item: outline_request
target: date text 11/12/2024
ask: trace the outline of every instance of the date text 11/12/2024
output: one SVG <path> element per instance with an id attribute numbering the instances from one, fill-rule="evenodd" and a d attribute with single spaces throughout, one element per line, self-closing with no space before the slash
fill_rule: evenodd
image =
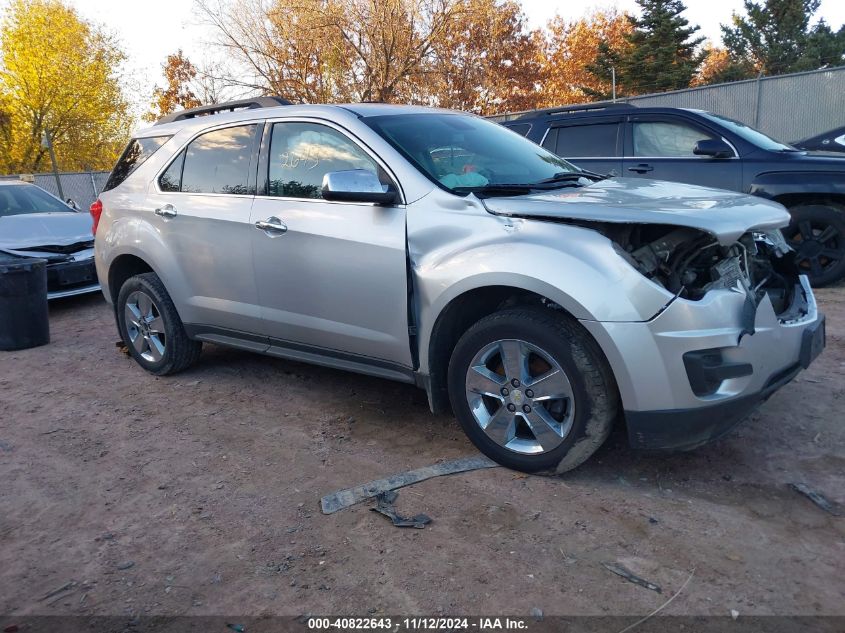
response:
<path id="1" fill-rule="evenodd" d="M 386 617 L 312 617 L 307 619 L 307 628 L 312 631 L 326 630 L 339 631 L 379 630 L 397 633 L 401 631 L 420 631 L 425 630 L 442 631 L 472 630 L 481 632 L 510 630 L 515 631 L 528 629 L 528 620 L 524 618 L 500 617 Z"/>

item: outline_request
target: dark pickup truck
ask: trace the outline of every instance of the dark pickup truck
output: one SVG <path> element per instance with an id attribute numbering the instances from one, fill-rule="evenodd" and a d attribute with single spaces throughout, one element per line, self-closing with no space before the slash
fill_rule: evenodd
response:
<path id="1" fill-rule="evenodd" d="M 505 126 L 586 169 L 604 174 L 674 181 L 749 193 L 779 202 L 789 210 L 793 220 L 784 233 L 790 245 L 796 250 L 798 264 L 814 286 L 824 286 L 845 277 L 845 157 L 804 151 L 775 140 L 740 122 L 701 110 L 661 107 L 636 107 L 632 105 L 603 103 L 533 111 L 500 122 Z"/>

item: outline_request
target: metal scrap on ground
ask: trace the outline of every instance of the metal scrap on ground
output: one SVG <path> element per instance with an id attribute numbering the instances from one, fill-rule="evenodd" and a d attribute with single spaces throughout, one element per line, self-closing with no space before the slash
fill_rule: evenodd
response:
<path id="1" fill-rule="evenodd" d="M 650 582 L 638 576 L 621 566 L 613 563 L 601 563 L 604 567 L 613 573 L 633 583 L 658 593 L 662 593 L 662 589 L 660 586 Z"/>
<path id="2" fill-rule="evenodd" d="M 386 491 L 376 496 L 377 505 L 371 511 L 377 512 L 391 519 L 394 526 L 399 527 L 412 527 L 422 529 L 427 524 L 431 522 L 431 517 L 421 513 L 409 518 L 403 517 L 398 514 L 393 504 L 400 494 L 394 491 Z"/>
<path id="3" fill-rule="evenodd" d="M 838 517 L 845 516 L 845 513 L 839 505 L 829 500 L 820 493 L 810 488 L 806 484 L 800 483 L 791 483 L 790 485 L 793 489 L 806 497 L 820 508 L 832 515 Z"/>
<path id="4" fill-rule="evenodd" d="M 321 500 L 321 509 L 324 514 L 330 514 L 366 500 L 386 491 L 393 490 L 417 483 L 435 477 L 479 469 L 497 467 L 496 463 L 484 456 L 473 456 L 448 462 L 444 462 L 409 471 L 366 483 L 352 488 L 341 490 L 325 496 Z"/>

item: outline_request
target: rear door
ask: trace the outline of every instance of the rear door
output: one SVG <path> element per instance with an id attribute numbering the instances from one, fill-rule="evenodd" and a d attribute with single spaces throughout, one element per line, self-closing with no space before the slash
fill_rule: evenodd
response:
<path id="1" fill-rule="evenodd" d="M 324 200 L 322 194 L 323 176 L 329 172 L 364 168 L 377 174 L 383 185 L 399 185 L 380 160 L 344 128 L 323 120 L 296 119 L 270 122 L 265 130 L 259 174 L 259 191 L 252 212 L 252 222 L 261 224 L 252 229 L 254 264 L 263 318 L 261 332 L 271 338 L 271 346 L 308 354 L 316 354 L 359 363 L 411 366 L 408 321 L 405 213 L 404 205 L 385 206 Z"/>
<path id="2" fill-rule="evenodd" d="M 151 185 L 149 195 L 156 217 L 151 219 L 173 259 L 175 270 L 161 271 L 166 283 L 180 281 L 179 285 L 169 288 L 183 320 L 188 324 L 251 332 L 259 330 L 260 314 L 252 264 L 251 240 L 255 230 L 249 221 L 255 190 L 255 169 L 261 126 L 253 123 L 218 128 L 198 135 L 175 157 Z"/>
<path id="3" fill-rule="evenodd" d="M 616 176 L 620 176 L 622 164 L 623 117 L 596 117 L 586 121 L 573 121 L 562 123 L 553 123 L 542 142 L 543 147 L 584 169 L 598 173 Z"/>
<path id="4" fill-rule="evenodd" d="M 706 139 L 720 139 L 718 132 L 689 119 L 672 115 L 633 115 L 628 117 L 628 130 L 625 141 L 624 176 L 673 181 L 739 191 L 742 183 L 742 165 L 735 149 L 732 158 L 716 158 L 695 155 L 693 151 L 697 142 Z"/>

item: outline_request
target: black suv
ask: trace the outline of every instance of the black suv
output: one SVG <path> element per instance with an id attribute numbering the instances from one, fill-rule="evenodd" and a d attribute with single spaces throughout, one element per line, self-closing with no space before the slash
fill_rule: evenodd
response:
<path id="1" fill-rule="evenodd" d="M 794 221 L 783 233 L 796 251 L 799 264 L 815 286 L 822 286 L 845 277 L 845 158 L 797 150 L 737 121 L 701 110 L 660 107 L 638 107 L 628 104 L 608 104 L 604 103 L 533 111 L 500 123 L 585 169 L 604 174 L 675 181 L 750 193 L 777 201 L 789 209 Z"/>

